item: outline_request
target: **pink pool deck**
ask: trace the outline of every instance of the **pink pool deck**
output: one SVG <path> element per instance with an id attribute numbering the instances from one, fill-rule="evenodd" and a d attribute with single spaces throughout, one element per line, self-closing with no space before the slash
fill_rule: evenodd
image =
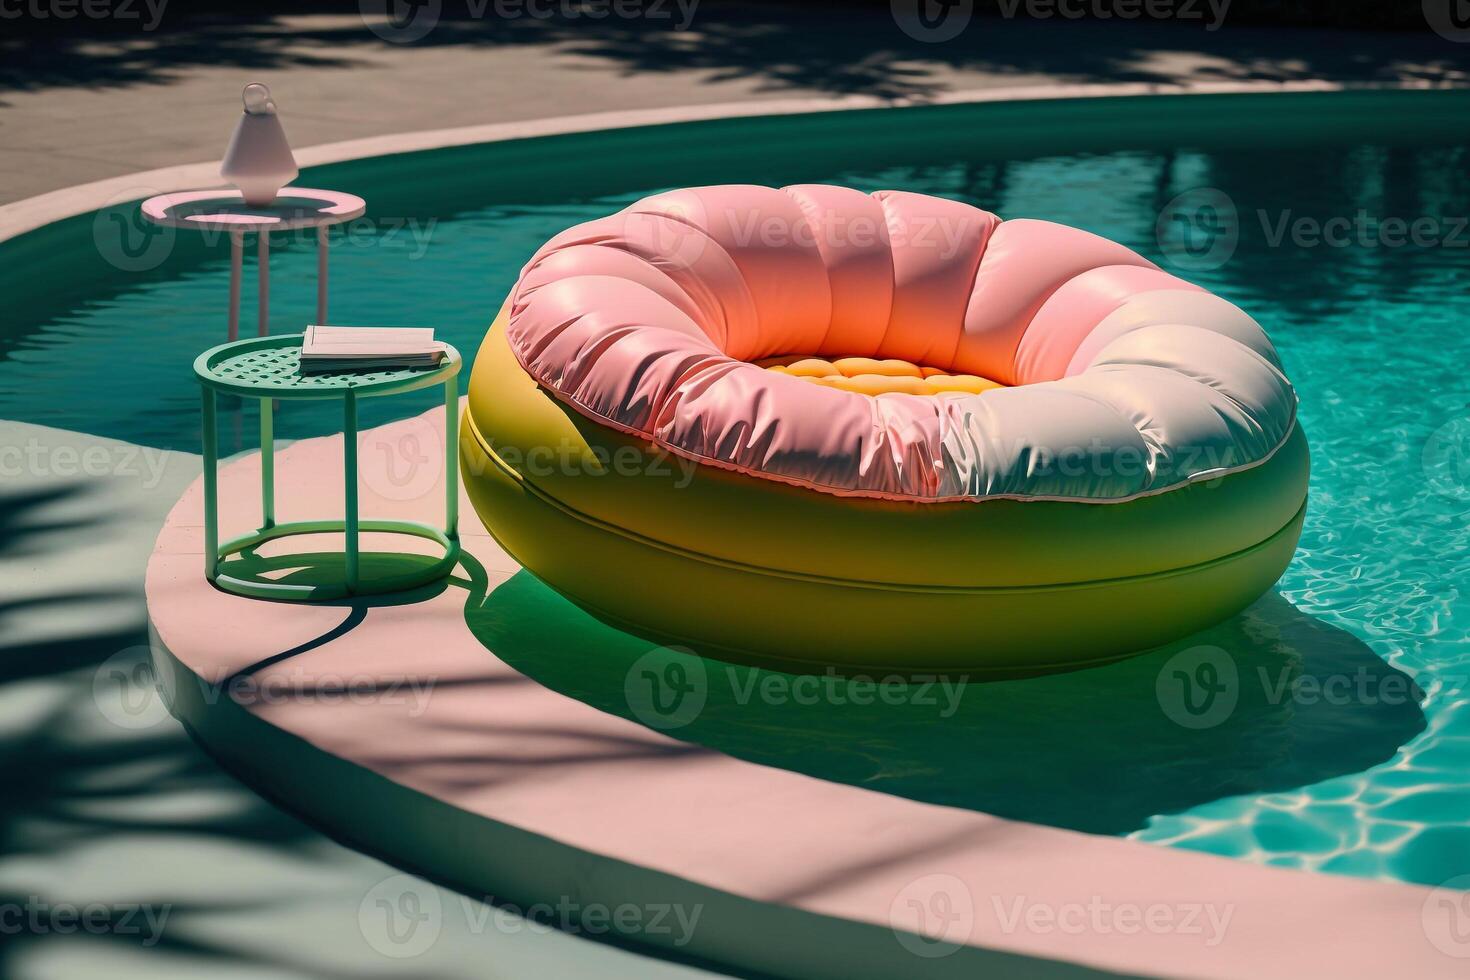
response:
<path id="1" fill-rule="evenodd" d="M 202 743 L 262 792 L 352 844 L 470 893 L 520 905 L 656 909 L 625 928 L 623 938 L 716 965 L 783 976 L 1083 976 L 1101 974 L 1204 977 L 1463 977 L 1468 963 L 1438 950 L 1425 930 L 1430 889 L 1267 867 L 1115 838 L 1094 836 L 912 801 L 754 764 L 669 737 L 547 689 L 501 661 L 465 625 L 466 573 L 422 602 L 315 606 L 255 601 L 215 590 L 203 578 L 202 487 L 197 480 L 170 512 L 148 567 L 146 589 L 160 675 L 172 708 Z M 437 521 L 442 509 L 442 410 L 361 433 L 363 514 Z M 296 442 L 277 454 L 280 521 L 341 514 L 341 436 Z M 259 456 L 251 453 L 221 468 L 221 534 L 244 533 L 258 521 Z M 520 567 L 494 543 L 462 497 L 463 546 L 487 571 L 485 603 Z M 651 924 L 658 908 L 698 919 L 685 944 Z M 416 547 L 411 539 L 367 536 L 363 550 Z M 221 695 L 209 685 L 237 675 L 252 678 Z M 292 539 L 277 551 L 309 550 L 312 539 Z"/>

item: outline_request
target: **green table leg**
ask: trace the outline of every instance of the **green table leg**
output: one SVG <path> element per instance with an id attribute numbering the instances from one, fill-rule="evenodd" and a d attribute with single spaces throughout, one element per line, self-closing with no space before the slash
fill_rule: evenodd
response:
<path id="1" fill-rule="evenodd" d="M 260 414 L 261 482 L 262 506 L 262 530 L 275 526 L 274 477 L 273 427 L 274 403 L 272 399 L 263 399 L 259 401 Z"/>
<path id="2" fill-rule="evenodd" d="M 356 592 L 358 585 L 359 561 L 358 454 L 357 410 L 355 393 L 349 389 L 345 394 L 344 411 L 345 542 L 346 548 L 346 586 L 349 593 Z"/>
<path id="3" fill-rule="evenodd" d="M 444 382 L 446 415 L 445 420 L 446 511 L 445 528 L 446 535 L 452 540 L 457 540 L 458 508 L 458 384 L 456 375 L 449 378 Z"/>
<path id="4" fill-rule="evenodd" d="M 202 389 L 202 440 L 205 540 L 204 545 L 206 578 L 212 582 L 216 579 L 219 559 L 218 546 L 217 476 L 218 457 L 216 407 L 216 392 L 205 385 Z"/>

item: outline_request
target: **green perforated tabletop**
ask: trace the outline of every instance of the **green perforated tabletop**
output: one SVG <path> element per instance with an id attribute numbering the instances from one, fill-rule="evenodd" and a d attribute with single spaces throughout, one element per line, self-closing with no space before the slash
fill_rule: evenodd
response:
<path id="1" fill-rule="evenodd" d="M 217 390 L 248 397 L 282 399 L 339 398 L 349 390 L 359 396 L 373 396 L 404 392 L 440 383 L 460 370 L 462 357 L 450 346 L 441 363 L 435 368 L 302 374 L 299 367 L 303 334 L 291 334 L 248 339 L 224 344 L 204 352 L 195 361 L 194 370 L 201 383 Z"/>

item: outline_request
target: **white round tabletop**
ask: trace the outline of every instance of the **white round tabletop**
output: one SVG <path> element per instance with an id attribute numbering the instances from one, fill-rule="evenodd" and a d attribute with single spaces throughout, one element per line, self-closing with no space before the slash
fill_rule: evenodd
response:
<path id="1" fill-rule="evenodd" d="M 283 231 L 302 228 L 335 225 L 364 215 L 366 205 L 362 198 L 342 192 L 298 187 L 284 187 L 269 206 L 255 207 L 245 204 L 241 191 L 224 189 L 188 191 L 159 195 L 144 201 L 141 207 L 145 218 L 159 225 L 217 231 Z"/>

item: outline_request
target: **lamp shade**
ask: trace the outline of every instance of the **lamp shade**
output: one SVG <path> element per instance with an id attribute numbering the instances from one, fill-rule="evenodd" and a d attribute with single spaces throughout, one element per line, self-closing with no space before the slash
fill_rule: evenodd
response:
<path id="1" fill-rule="evenodd" d="M 299 171 L 291 149 L 268 89 L 260 83 L 250 83 L 243 91 L 244 111 L 239 119 L 227 149 L 220 172 L 222 176 L 240 190 L 247 204 L 254 207 L 268 206 L 273 202 L 278 191 L 298 175 Z"/>

